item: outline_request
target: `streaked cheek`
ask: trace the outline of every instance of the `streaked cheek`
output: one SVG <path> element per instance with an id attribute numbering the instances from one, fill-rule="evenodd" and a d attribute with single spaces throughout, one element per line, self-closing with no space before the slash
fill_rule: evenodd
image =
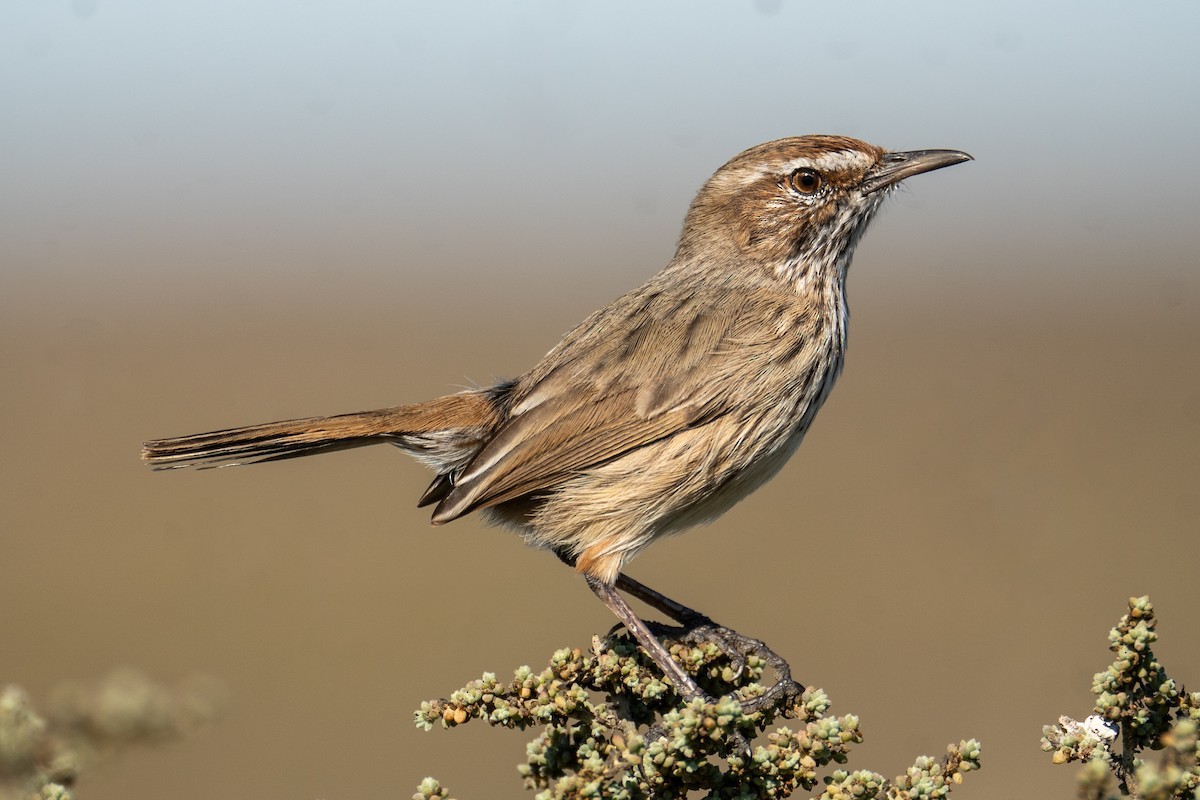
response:
<path id="1" fill-rule="evenodd" d="M 810 224 L 818 226 L 823 226 L 827 224 L 839 214 L 839 209 L 841 204 L 835 201 L 822 203 L 822 204 L 812 209 L 809 216 Z"/>

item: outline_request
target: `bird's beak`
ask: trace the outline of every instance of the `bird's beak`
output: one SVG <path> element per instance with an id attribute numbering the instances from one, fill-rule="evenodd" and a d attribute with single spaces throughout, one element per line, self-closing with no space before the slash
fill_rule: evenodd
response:
<path id="1" fill-rule="evenodd" d="M 920 150 L 916 151 L 885 153 L 878 164 L 867 173 L 862 185 L 863 194 L 870 194 L 893 185 L 909 177 L 974 159 L 965 152 L 954 150 Z"/>

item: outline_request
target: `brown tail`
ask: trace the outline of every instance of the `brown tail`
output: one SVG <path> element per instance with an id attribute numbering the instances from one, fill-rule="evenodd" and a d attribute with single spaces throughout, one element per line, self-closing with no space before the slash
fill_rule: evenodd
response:
<path id="1" fill-rule="evenodd" d="M 398 445 L 440 472 L 456 469 L 468 460 L 499 423 L 504 395 L 509 386 L 503 384 L 497 387 L 447 396 L 428 402 L 379 410 L 333 416 L 298 419 L 144 442 L 141 458 L 156 470 L 190 467 L 211 468 L 277 460 L 386 442 Z"/>

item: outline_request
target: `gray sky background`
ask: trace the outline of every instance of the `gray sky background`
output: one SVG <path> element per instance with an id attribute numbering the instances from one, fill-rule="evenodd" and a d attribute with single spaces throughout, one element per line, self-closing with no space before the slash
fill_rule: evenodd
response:
<path id="1" fill-rule="evenodd" d="M 799 2 L 518 3 L 272 2 L 187 3 L 9 0 L 0 10 L 0 293 L 21 305 L 163 302 L 184 293 L 195 301 L 283 292 L 292 300 L 401 294 L 424 280 L 480 280 L 489 295 L 589 280 L 613 295 L 658 269 L 669 256 L 686 204 L 703 179 L 734 153 L 763 140 L 807 132 L 848 133 L 892 148 L 955 147 L 975 153 L 977 163 L 914 183 L 877 226 L 893 228 L 885 241 L 916 264 L 870 278 L 888 296 L 921 298 L 934 286 L 1056 302 L 1085 290 L 1117 298 L 1130 290 L 1125 271 L 1135 267 L 1149 291 L 1198 304 L 1200 72 L 1195 55 L 1200 3 L 821 3 Z"/>

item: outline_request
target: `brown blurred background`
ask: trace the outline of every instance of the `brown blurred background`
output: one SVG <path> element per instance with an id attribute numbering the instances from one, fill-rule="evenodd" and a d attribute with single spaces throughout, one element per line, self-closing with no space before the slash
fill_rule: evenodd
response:
<path id="1" fill-rule="evenodd" d="M 774 482 L 712 526 L 651 548 L 630 574 L 772 644 L 805 680 L 829 691 L 836 712 L 860 714 L 867 737 L 852 765 L 891 774 L 965 736 L 984 741 L 984 770 L 961 789 L 964 798 L 1010 797 L 1014 779 L 1045 797 L 1072 795 L 1073 768 L 1053 767 L 1037 747 L 1042 724 L 1090 710 L 1090 676 L 1108 663 L 1105 636 L 1131 594 L 1150 593 L 1161 615 L 1161 656 L 1173 675 L 1200 687 L 1200 585 L 1196 575 L 1200 417 L 1197 69 L 1187 54 L 1200 12 L 1185 1 L 1135 9 L 1008 4 L 991 12 L 934 4 L 684 3 L 593 7 L 553 3 L 421 5 L 256 2 L 198 8 L 82 0 L 8 5 L 0 13 L 0 375 L 0 676 L 44 698 L 53 686 L 129 664 L 168 684 L 202 671 L 229 686 L 229 717 L 193 740 L 115 760 L 84 777 L 81 798 L 124 798 L 169 788 L 174 797 L 407 798 L 423 775 L 436 775 L 461 799 L 523 796 L 515 770 L 530 735 L 471 726 L 422 734 L 410 724 L 412 709 L 482 673 L 543 664 L 557 646 L 583 646 L 613 623 L 608 611 L 556 560 L 470 518 L 435 532 L 414 505 L 428 475 L 388 447 L 215 473 L 150 474 L 136 459 L 142 439 L 422 399 L 525 370 L 577 320 L 665 265 L 690 195 L 730 155 L 762 140 L 811 131 L 853 134 L 893 148 L 962 147 L 978 161 L 916 180 L 891 203 L 860 248 L 851 279 L 852 341 L 846 373 L 794 462 Z"/>

